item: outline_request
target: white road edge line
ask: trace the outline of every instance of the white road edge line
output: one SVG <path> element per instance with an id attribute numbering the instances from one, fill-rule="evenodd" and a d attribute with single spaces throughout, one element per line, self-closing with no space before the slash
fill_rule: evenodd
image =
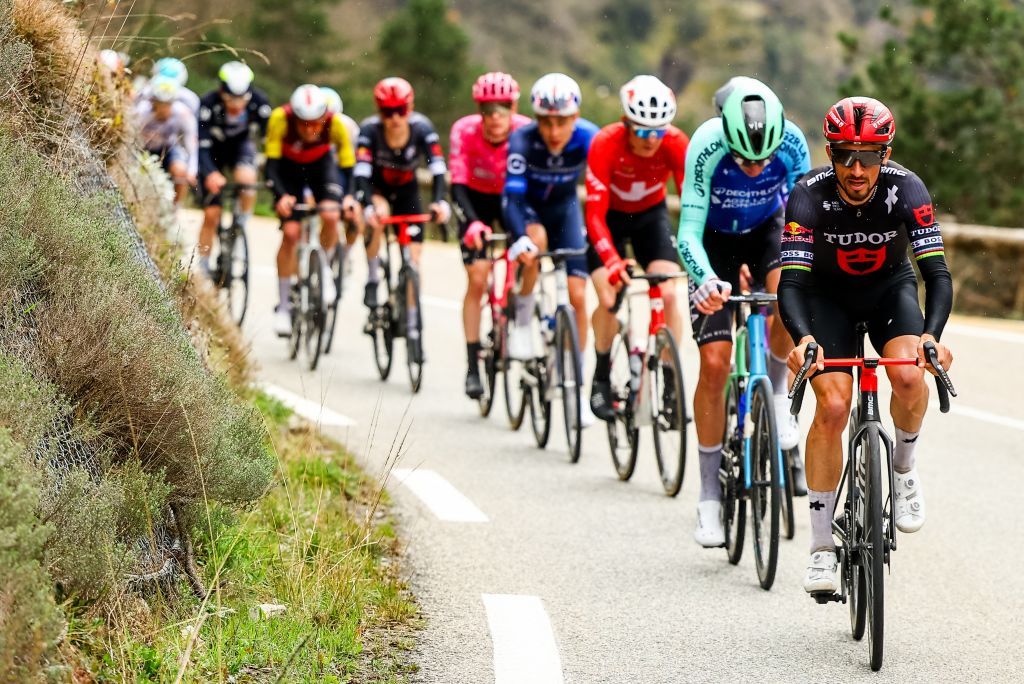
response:
<path id="1" fill-rule="evenodd" d="M 486 611 L 493 644 L 495 677 L 495 684 L 560 684 L 564 682 L 560 657 L 548 616 L 539 597 L 526 595 L 482 594 L 482 598 Z"/>
<path id="2" fill-rule="evenodd" d="M 319 425 L 330 427 L 349 427 L 357 425 L 356 421 L 349 417 L 335 412 L 321 403 L 316 403 L 275 385 L 264 383 L 260 386 L 264 392 L 280 401 L 290 408 L 297 414 Z"/>
<path id="3" fill-rule="evenodd" d="M 403 484 L 426 505 L 437 518 L 445 522 L 486 523 L 490 520 L 477 506 L 440 475 L 432 470 L 393 468 L 392 475 L 397 481 Z"/>
<path id="4" fill-rule="evenodd" d="M 955 399 L 951 399 L 950 408 L 950 413 L 1009 428 L 1024 431 L 1024 421 L 957 404 Z M 938 410 L 938 402 L 932 402 L 931 407 Z"/>
<path id="5" fill-rule="evenodd" d="M 995 340 L 1019 344 L 1024 344 L 1024 334 L 1020 334 L 1008 331 L 1001 330 L 982 327 L 976 327 L 961 323 L 950 322 L 945 325 L 944 330 L 954 334 L 985 339 Z"/>

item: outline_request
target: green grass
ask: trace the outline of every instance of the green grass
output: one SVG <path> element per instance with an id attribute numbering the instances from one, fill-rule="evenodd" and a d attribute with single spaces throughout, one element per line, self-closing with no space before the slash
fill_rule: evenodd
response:
<path id="1" fill-rule="evenodd" d="M 93 662 L 98 681 L 172 682 L 183 667 L 185 682 L 252 682 L 275 681 L 300 682 L 402 682 L 412 670 L 406 655 L 417 620 L 417 609 L 397 572 L 397 540 L 386 512 L 377 512 L 382 495 L 378 483 L 362 474 L 345 451 L 306 428 L 289 429 L 290 413 L 280 402 L 259 393 L 254 401 L 268 424 L 280 462 L 274 488 L 249 511 L 236 517 L 214 508 L 205 522 L 206 535 L 196 539 L 196 551 L 204 565 L 205 582 L 214 589 L 206 603 L 180 596 L 177 601 L 153 599 L 145 629 L 122 618 L 119 633 L 105 634 L 94 626 L 72 639 Z M 286 604 L 286 613 L 262 619 L 253 609 L 260 603 Z"/>

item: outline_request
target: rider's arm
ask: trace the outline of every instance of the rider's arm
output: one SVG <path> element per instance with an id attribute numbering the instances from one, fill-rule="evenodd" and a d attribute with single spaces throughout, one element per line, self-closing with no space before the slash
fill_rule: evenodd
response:
<path id="1" fill-rule="evenodd" d="M 713 118 L 701 125 L 695 132 L 687 149 L 681 203 L 680 220 L 677 238 L 680 258 L 689 276 L 699 286 L 715 275 L 703 245 L 703 235 L 710 205 L 712 177 L 719 162 L 726 153 L 727 148 L 723 136 L 721 119 Z"/>
<path id="2" fill-rule="evenodd" d="M 586 187 L 587 191 L 585 209 L 586 228 L 590 241 L 602 262 L 607 267 L 611 262 L 622 259 L 614 245 L 606 219 L 606 215 L 610 205 L 609 188 L 611 176 L 611 157 L 606 135 L 600 133 L 592 144 L 588 154 L 588 163 L 586 177 Z"/>
<path id="3" fill-rule="evenodd" d="M 806 301 L 806 292 L 812 281 L 814 225 L 813 201 L 806 187 L 797 184 L 790 196 L 786 209 L 786 230 L 782 231 L 781 276 L 777 294 L 782 321 L 793 339 L 797 341 L 811 334 L 811 316 Z"/>
<path id="4" fill-rule="evenodd" d="M 372 180 L 374 160 L 373 123 L 367 123 L 361 129 L 357 140 L 355 153 L 356 161 L 353 173 L 353 184 L 355 200 L 364 206 L 373 196 Z"/>
<path id="5" fill-rule="evenodd" d="M 447 193 L 447 183 L 446 179 L 447 169 L 439 137 L 429 122 L 424 121 L 425 133 L 422 139 L 422 148 L 424 156 L 427 160 L 429 170 L 433 178 L 431 203 L 443 202 Z"/>
<path id="6" fill-rule="evenodd" d="M 284 187 L 280 173 L 280 162 L 282 154 L 283 142 L 287 129 L 287 121 L 284 109 L 279 107 L 274 109 L 268 122 L 265 146 L 265 155 L 267 159 L 265 170 L 265 174 L 268 186 L 276 200 L 282 196 Z"/>
<path id="7" fill-rule="evenodd" d="M 511 235 L 515 238 L 523 237 L 526 233 L 526 211 L 527 171 L 526 154 L 528 150 L 528 137 L 519 129 L 510 136 L 506 166 L 506 177 L 504 186 L 502 203 L 504 224 Z"/>
<path id="8" fill-rule="evenodd" d="M 331 123 L 330 139 L 336 150 L 342 188 L 342 196 L 352 191 L 352 173 L 355 161 L 352 143 L 345 125 L 340 116 L 332 116 Z"/>
<path id="9" fill-rule="evenodd" d="M 905 191 L 901 207 L 905 214 L 905 225 L 909 232 L 911 249 L 925 285 L 924 333 L 939 339 L 951 312 L 953 295 L 952 279 L 944 257 L 944 245 L 939 224 L 935 219 L 932 201 L 928 192 L 922 181 L 914 174 L 909 173 L 903 186 Z"/>
<path id="10" fill-rule="evenodd" d="M 796 184 L 811 168 L 811 160 L 808 146 L 804 135 L 799 127 L 787 119 L 784 128 L 783 141 L 777 153 L 785 164 L 787 169 L 787 183 L 786 194 L 788 195 Z"/>
<path id="11" fill-rule="evenodd" d="M 195 113 L 182 102 L 178 115 L 181 121 L 182 141 L 183 146 L 188 156 L 187 167 L 187 175 L 194 178 L 198 172 L 198 146 L 197 123 Z"/>
<path id="12" fill-rule="evenodd" d="M 255 119 L 258 126 L 261 138 L 266 136 L 269 122 L 273 109 L 265 93 L 259 89 L 253 88 L 251 103 L 255 103 L 256 107 L 251 107 L 255 112 L 256 116 Z M 260 140 L 256 140 L 255 143 L 258 144 Z"/>
<path id="13" fill-rule="evenodd" d="M 467 225 L 480 219 L 474 208 L 469 193 L 469 188 L 466 184 L 452 182 L 451 191 L 451 195 L 456 209 L 460 214 Z"/>

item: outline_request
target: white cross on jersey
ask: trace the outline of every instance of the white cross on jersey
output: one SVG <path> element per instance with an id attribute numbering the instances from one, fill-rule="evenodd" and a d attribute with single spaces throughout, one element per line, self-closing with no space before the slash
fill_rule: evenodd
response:
<path id="1" fill-rule="evenodd" d="M 641 201 L 646 197 L 659 191 L 665 186 L 664 182 L 660 182 L 649 188 L 643 181 L 636 181 L 631 184 L 629 189 L 624 191 L 613 184 L 611 186 L 611 191 L 617 196 L 624 201 L 631 202 L 637 202 Z"/>

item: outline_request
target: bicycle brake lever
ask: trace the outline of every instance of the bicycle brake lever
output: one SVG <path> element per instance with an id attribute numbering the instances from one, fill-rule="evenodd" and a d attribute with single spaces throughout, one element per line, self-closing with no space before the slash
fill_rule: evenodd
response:
<path id="1" fill-rule="evenodd" d="M 627 288 L 624 283 L 617 295 L 614 303 L 610 310 L 610 312 L 614 314 L 619 311 L 627 293 Z M 632 277 L 633 273 L 633 269 L 627 265 L 625 269 L 628 276 Z"/>
<path id="2" fill-rule="evenodd" d="M 957 393 L 946 371 L 938 361 L 938 353 L 934 343 L 928 340 L 924 344 L 925 353 L 929 363 L 936 371 L 935 381 L 939 402 L 940 413 L 948 413 L 950 409 L 949 395 L 956 397 Z"/>
<path id="3" fill-rule="evenodd" d="M 795 416 L 799 415 L 806 389 L 806 377 L 817 358 L 818 345 L 812 341 L 807 347 L 803 364 L 797 373 L 790 391 L 787 396 L 791 401 L 790 413 Z"/>

